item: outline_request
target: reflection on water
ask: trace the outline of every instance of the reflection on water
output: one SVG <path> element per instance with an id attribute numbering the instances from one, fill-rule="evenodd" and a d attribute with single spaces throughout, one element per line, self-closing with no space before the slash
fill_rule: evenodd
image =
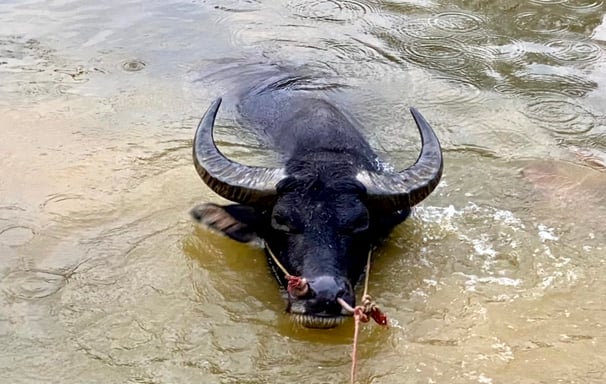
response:
<path id="1" fill-rule="evenodd" d="M 465 1 L 297 1 L 140 1 L 34 0 L 0 3 L 0 167 L 0 342 L 4 346 L 0 366 L 6 383 L 71 382 L 185 383 L 348 382 L 352 323 L 327 332 L 294 328 L 283 313 L 284 305 L 262 252 L 233 242 L 193 226 L 186 214 L 193 203 L 218 199 L 202 185 L 191 164 L 191 140 L 196 123 L 212 99 L 273 70 L 275 64 L 301 67 L 326 79 L 325 92 L 353 111 L 366 128 L 371 143 L 396 165 L 407 166 L 418 152 L 418 138 L 406 110 L 417 105 L 437 131 L 445 149 L 446 172 L 440 186 L 392 236 L 376 256 L 369 289 L 392 319 L 389 330 L 367 325 L 361 333 L 359 376 L 360 383 L 603 383 L 606 369 L 605 324 L 604 206 L 606 143 L 606 4 L 601 0 Z M 229 156 L 252 163 L 276 159 L 239 120 L 227 102 L 218 119 L 220 145 Z"/>

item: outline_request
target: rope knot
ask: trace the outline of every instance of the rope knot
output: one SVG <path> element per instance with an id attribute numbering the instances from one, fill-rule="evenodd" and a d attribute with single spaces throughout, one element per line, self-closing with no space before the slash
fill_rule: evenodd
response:
<path id="1" fill-rule="evenodd" d="M 309 285 L 306 279 L 302 277 L 294 276 L 286 274 L 286 278 L 288 282 L 287 287 L 287 291 L 292 297 L 299 298 L 304 296 L 308 293 L 309 289 Z"/>
<path id="2" fill-rule="evenodd" d="M 371 296 L 367 294 L 372 248 L 368 253 L 364 289 L 364 293 L 362 299 L 362 304 L 353 308 L 341 297 L 337 298 L 337 302 L 342 306 L 345 311 L 353 314 L 355 327 L 352 355 L 351 384 L 355 383 L 356 357 L 357 346 L 360 322 L 368 322 L 371 317 L 378 325 L 387 326 L 387 317 L 378 307 Z M 308 294 L 309 290 L 309 286 L 308 282 L 305 278 L 290 275 L 285 268 L 267 245 L 266 249 L 275 264 L 284 274 L 287 281 L 287 292 L 292 296 L 296 298 L 300 298 Z"/>
<path id="3" fill-rule="evenodd" d="M 380 309 L 376 304 L 373 298 L 370 295 L 366 294 L 362 298 L 362 304 L 358 306 L 354 309 L 354 316 L 358 317 L 360 321 L 364 322 L 368 322 L 370 317 L 378 324 L 382 326 L 387 326 L 387 316 Z"/>

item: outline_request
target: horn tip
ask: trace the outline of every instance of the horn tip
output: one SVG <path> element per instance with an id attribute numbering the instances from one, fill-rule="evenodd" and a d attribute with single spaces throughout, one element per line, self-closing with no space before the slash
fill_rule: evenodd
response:
<path id="1" fill-rule="evenodd" d="M 419 111 L 416 107 L 411 107 L 409 108 L 410 112 L 415 119 L 420 116 L 422 117 L 421 113 Z"/>

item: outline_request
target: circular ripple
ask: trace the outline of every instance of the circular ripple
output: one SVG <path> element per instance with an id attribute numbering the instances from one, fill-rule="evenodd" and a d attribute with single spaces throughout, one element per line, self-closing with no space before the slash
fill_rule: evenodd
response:
<path id="1" fill-rule="evenodd" d="M 298 0 L 289 3 L 288 6 L 293 9 L 293 13 L 297 16 L 303 18 L 321 21 L 343 22 L 350 22 L 364 16 L 370 9 L 365 3 L 352 0 L 318 0 L 312 1 Z"/>
<path id="2" fill-rule="evenodd" d="M 74 194 L 55 194 L 49 196 L 46 201 L 45 200 L 41 206 L 42 210 L 47 213 L 52 215 L 56 215 L 56 217 L 65 217 L 69 216 L 73 219 L 76 218 L 72 215 L 78 212 L 80 218 L 85 219 L 86 215 L 83 213 L 93 211 L 97 209 L 103 209 L 104 203 L 100 200 L 96 200 L 92 198 Z"/>
<path id="3" fill-rule="evenodd" d="M 519 77 L 511 78 L 506 81 L 494 86 L 495 91 L 506 94 L 536 97 L 564 96 L 571 97 L 582 97 L 595 88 L 596 84 L 590 81 L 577 76 L 573 76 L 546 74 L 526 74 Z"/>
<path id="4" fill-rule="evenodd" d="M 548 55 L 556 60 L 567 63 L 584 63 L 593 62 L 599 60 L 602 54 L 602 49 L 595 43 L 587 41 L 576 41 L 554 40 L 546 44 L 549 49 Z"/>
<path id="5" fill-rule="evenodd" d="M 444 31 L 455 33 L 466 33 L 474 31 L 480 28 L 480 26 L 484 21 L 480 18 L 470 14 L 459 12 L 445 12 L 437 15 L 434 18 L 430 19 L 430 23 L 437 28 Z"/>
<path id="6" fill-rule="evenodd" d="M 146 65 L 143 61 L 135 59 L 131 60 L 130 60 L 123 62 L 122 67 L 125 71 L 130 72 L 136 72 L 142 70 Z"/>
<path id="7" fill-rule="evenodd" d="M 467 113 L 466 117 L 454 123 L 458 128 L 457 132 L 453 137 L 450 149 L 459 152 L 473 153 L 483 157 L 506 158 L 513 156 L 520 153 L 525 153 L 528 148 L 534 148 L 538 143 L 537 141 L 528 130 L 521 129 L 514 124 L 504 124 L 503 121 L 504 116 L 494 121 L 487 121 L 484 116 Z"/>
<path id="8" fill-rule="evenodd" d="M 576 97 L 583 97 L 595 88 L 596 84 L 590 81 L 577 76 L 569 75 L 568 76 L 562 75 L 538 75 L 536 74 L 531 77 L 531 81 L 537 82 L 542 86 L 549 88 L 554 87 L 553 88 L 560 93 L 567 96 Z M 549 91 L 549 89 L 544 90 Z"/>
<path id="9" fill-rule="evenodd" d="M 271 41 L 272 45 L 276 45 L 280 46 L 287 45 L 290 41 L 286 35 L 277 36 L 271 26 L 252 21 L 244 24 L 230 20 L 227 18 L 218 23 L 233 25 L 232 30 L 228 37 L 233 46 L 238 46 L 249 47 L 258 45 L 267 40 Z"/>
<path id="10" fill-rule="evenodd" d="M 483 124 L 479 124 L 478 133 L 478 140 L 482 140 L 478 145 L 490 143 L 490 148 L 497 148 L 497 156 L 508 157 L 525 151 L 526 148 L 531 147 L 536 147 L 536 138 L 533 138 L 529 132 L 521 132 L 510 129 L 503 129 L 502 124 L 501 125 L 494 123 L 491 124 L 485 123 Z"/>
<path id="11" fill-rule="evenodd" d="M 532 0 L 529 2 L 541 5 L 552 5 L 565 3 L 568 0 Z"/>
<path id="12" fill-rule="evenodd" d="M 394 23 L 393 29 L 404 36 L 414 39 L 415 41 L 420 39 L 425 40 L 441 40 L 452 36 L 452 32 L 437 28 L 430 18 L 424 19 L 417 18 L 419 19 L 407 20 L 397 19 Z"/>
<path id="13" fill-rule="evenodd" d="M 22 245 L 30 241 L 34 236 L 34 232 L 31 228 L 24 226 L 16 225 L 0 230 L 0 243 L 10 246 L 17 246 Z"/>
<path id="14" fill-rule="evenodd" d="M 393 64 L 397 58 L 382 50 L 367 43 L 355 39 L 350 42 L 345 42 L 329 40 L 325 41 L 325 46 L 332 54 L 330 60 L 323 60 L 324 64 L 330 67 L 331 70 L 340 75 L 371 78 L 380 78 L 393 69 Z"/>
<path id="15" fill-rule="evenodd" d="M 500 35 L 492 35 L 488 36 L 484 35 L 465 38 L 463 42 L 479 55 L 486 58 L 488 60 L 501 60 L 509 62 L 516 61 L 524 56 L 527 52 L 522 42 L 508 36 Z"/>
<path id="16" fill-rule="evenodd" d="M 426 97 L 430 102 L 431 105 L 444 105 L 457 106 L 463 108 L 468 108 L 472 105 L 481 102 L 483 94 L 479 88 L 471 82 L 460 79 L 444 78 L 444 86 L 440 88 L 439 92 L 433 92 Z"/>
<path id="17" fill-rule="evenodd" d="M 593 1 L 595 0 L 589 0 L 585 2 L 581 0 L 573 0 L 575 1 L 565 0 L 562 5 L 567 8 L 581 10 L 585 11 L 588 10 L 601 8 L 604 2 L 600 0 Z"/>
<path id="18" fill-rule="evenodd" d="M 444 39 L 439 41 L 413 41 L 404 45 L 403 50 L 406 54 L 405 59 L 421 65 L 437 69 L 447 70 L 451 71 L 460 69 L 466 66 L 466 60 L 464 53 L 463 44 L 456 40 L 452 39 Z"/>
<path id="19" fill-rule="evenodd" d="M 518 14 L 515 18 L 514 22 L 518 29 L 525 32 L 544 33 L 557 33 L 566 31 L 574 21 L 573 17 L 547 13 L 533 12 L 526 12 Z"/>
<path id="20" fill-rule="evenodd" d="M 6 290 L 12 297 L 23 299 L 38 299 L 47 297 L 59 291 L 65 284 L 66 278 L 60 275 L 43 272 L 25 271 L 16 271 L 7 275 L 1 282 L 7 286 Z"/>
<path id="21" fill-rule="evenodd" d="M 244 2 L 239 0 L 220 0 L 221 5 L 215 5 L 214 8 L 220 10 L 227 12 L 239 13 L 248 12 L 253 12 L 258 10 L 259 8 L 250 4 L 253 2 L 248 1 Z"/>
<path id="22" fill-rule="evenodd" d="M 591 167 L 600 170 L 606 170 L 606 152 L 603 152 L 596 149 L 588 148 L 580 148 L 572 147 L 571 149 L 573 150 L 576 157 L 579 160 Z"/>
<path id="23" fill-rule="evenodd" d="M 526 116 L 540 124 L 544 128 L 560 134 L 581 134 L 592 130 L 595 125 L 595 117 L 581 105 L 569 100 L 542 100 L 528 104 L 525 113 Z"/>
<path id="24" fill-rule="evenodd" d="M 493 88 L 496 92 L 507 95 L 518 95 L 520 94 L 515 86 L 511 84 L 511 83 L 507 81 L 503 81 L 495 85 Z"/>

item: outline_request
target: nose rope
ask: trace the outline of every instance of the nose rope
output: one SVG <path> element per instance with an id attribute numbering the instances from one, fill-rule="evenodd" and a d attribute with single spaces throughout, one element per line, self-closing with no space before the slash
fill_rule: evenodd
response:
<path id="1" fill-rule="evenodd" d="M 371 317 L 378 325 L 387 326 L 387 316 L 382 312 L 368 293 L 372 248 L 368 253 L 365 275 L 364 289 L 362 299 L 362 304 L 352 308 L 346 301 L 339 297 L 337 300 L 344 310 L 353 315 L 355 321 L 353 346 L 352 351 L 351 384 L 355 384 L 355 377 L 357 361 L 357 347 L 360 324 L 362 322 L 367 323 Z M 284 274 L 288 282 L 287 291 L 295 297 L 301 297 L 308 293 L 309 287 L 307 280 L 303 277 L 291 276 L 286 269 L 280 262 L 270 248 L 265 243 L 265 247 L 273 261 Z"/>
<path id="2" fill-rule="evenodd" d="M 288 273 L 287 269 L 283 266 L 269 247 L 265 243 L 265 247 L 271 257 L 273 261 L 283 273 L 287 282 L 287 292 L 294 297 L 302 297 L 306 295 L 309 290 L 309 286 L 308 281 L 304 277 L 294 276 Z"/>
<path id="3" fill-rule="evenodd" d="M 368 253 L 365 275 L 364 289 L 362 299 L 362 304 L 352 308 L 346 301 L 339 297 L 337 300 L 345 310 L 353 314 L 355 322 L 354 325 L 354 337 L 352 351 L 352 363 L 350 376 L 351 378 L 350 383 L 355 384 L 357 357 L 357 347 L 360 324 L 362 322 L 368 322 L 370 317 L 378 324 L 382 326 L 387 326 L 387 316 L 382 312 L 368 293 L 370 271 L 372 251 L 372 248 Z"/>

